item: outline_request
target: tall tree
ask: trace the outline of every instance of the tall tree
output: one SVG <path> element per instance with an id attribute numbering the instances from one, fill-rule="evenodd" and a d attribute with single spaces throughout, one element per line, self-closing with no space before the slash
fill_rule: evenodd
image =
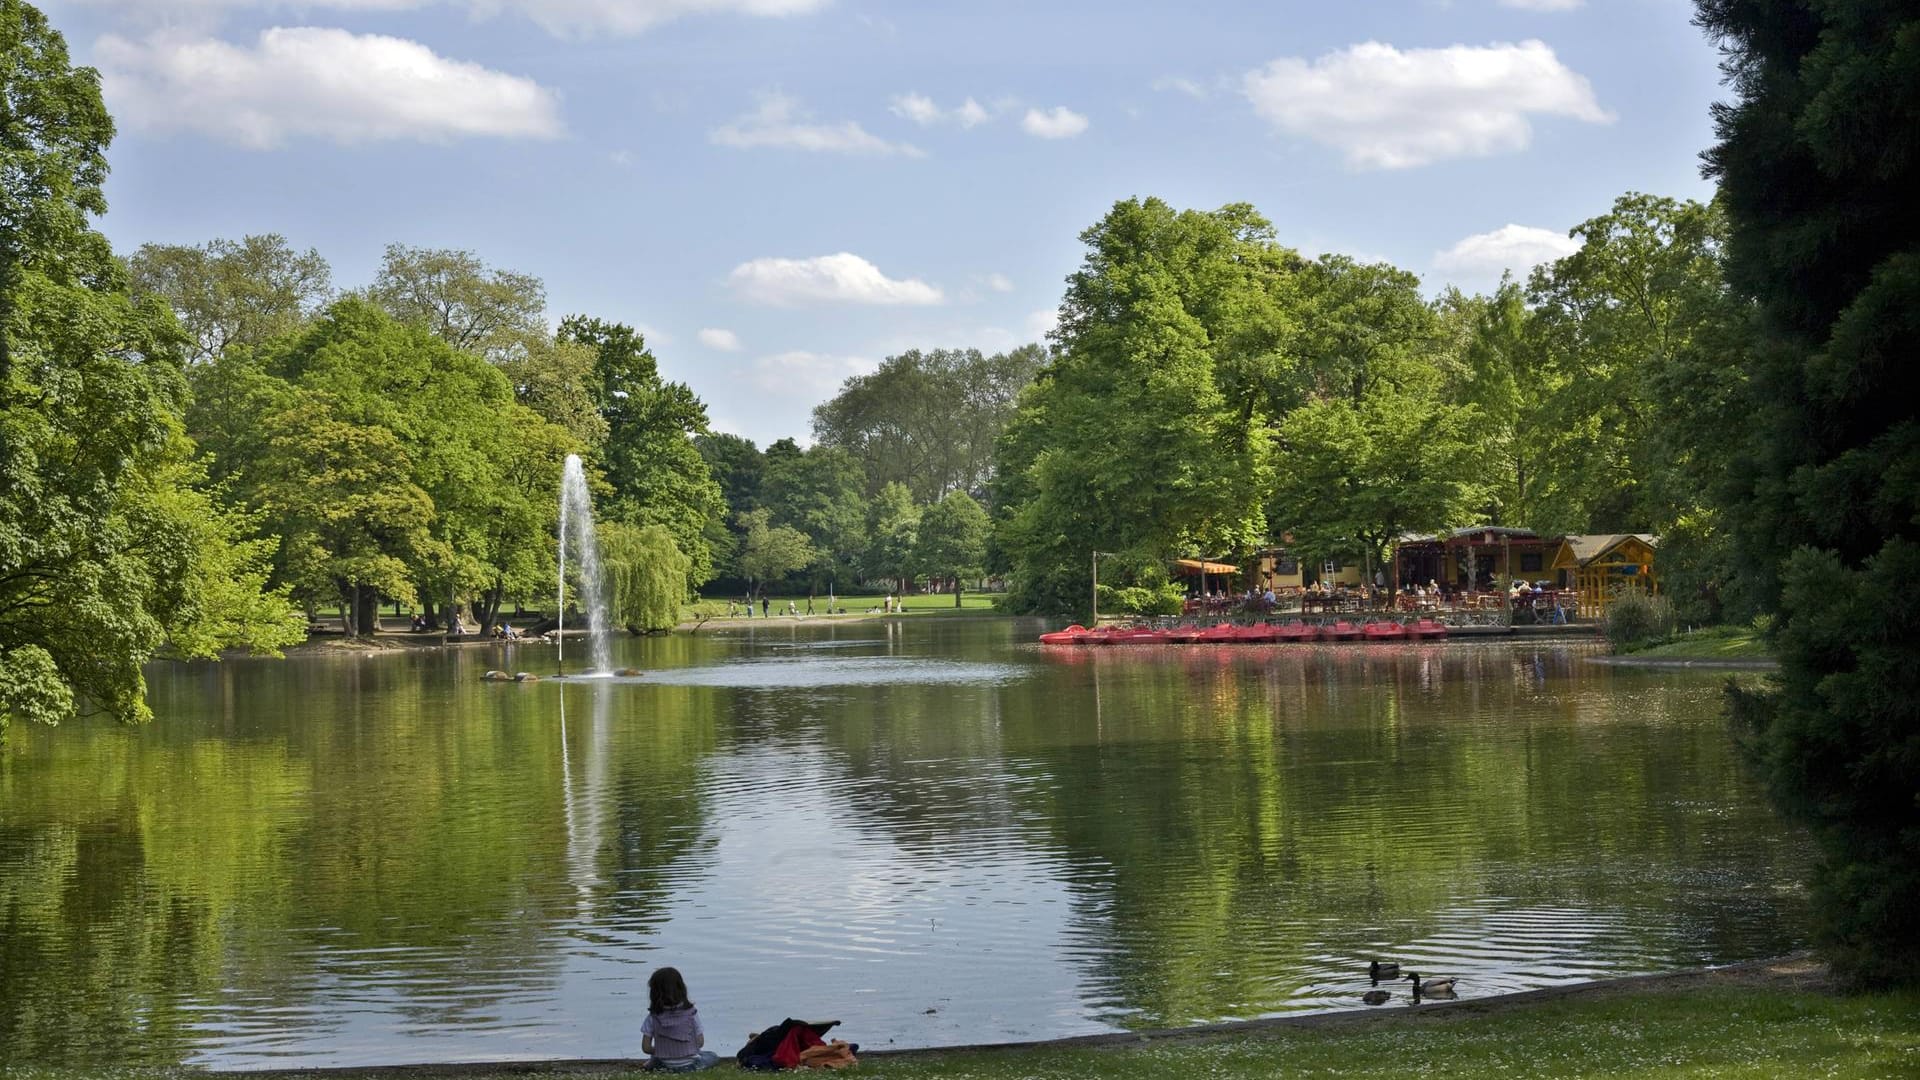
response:
<path id="1" fill-rule="evenodd" d="M 1283 253 L 1271 246 L 1270 226 L 1242 206 L 1211 213 L 1181 212 L 1152 199 L 1120 202 L 1102 221 L 1081 235 L 1089 250 L 1081 269 L 1070 278 L 1057 337 L 1058 354 L 1025 395 L 1002 443 L 1000 501 L 996 539 L 1012 568 L 1010 602 L 1019 610 L 1076 610 L 1084 603 L 1086 566 L 1093 550 L 1127 553 L 1144 566 L 1192 548 L 1233 549 L 1256 543 L 1265 530 L 1260 502 L 1268 473 L 1269 434 L 1264 425 L 1247 424 L 1237 395 L 1264 397 L 1267 387 L 1242 385 L 1227 378 L 1250 335 L 1230 328 L 1247 306 L 1225 300 L 1261 288 L 1251 277 L 1281 263 Z"/>
<path id="2" fill-rule="evenodd" d="M 836 396 L 813 409 L 813 429 L 819 442 L 848 451 L 859 461 L 875 494 L 889 483 L 903 483 L 919 503 L 932 503 L 951 490 L 979 490 L 991 476 L 993 445 L 1012 414 L 1019 393 L 1045 361 L 1045 351 L 1036 344 L 989 357 L 976 350 L 914 350 L 886 359 L 874 373 L 848 379 Z"/>
<path id="3" fill-rule="evenodd" d="M 1913 982 L 1920 974 L 1920 770 L 1920 614 L 1913 583 L 1920 578 L 1920 430 L 1908 363 L 1920 350 L 1920 221 L 1912 194 L 1920 177 L 1920 10 L 1869 0 L 1698 0 L 1698 22 L 1720 41 L 1734 101 L 1715 108 L 1718 143 L 1706 156 L 1729 221 L 1727 278 L 1759 308 L 1761 341 L 1748 357 L 1747 426 L 1751 429 L 1730 508 L 1748 586 L 1773 617 L 1780 672 L 1765 690 L 1735 692 L 1735 709 L 1774 797 L 1786 812 L 1809 826 L 1822 847 L 1813 882 L 1818 941 L 1840 975 L 1861 984 Z"/>
<path id="4" fill-rule="evenodd" d="M 233 240 L 217 239 L 203 246 L 145 244 L 130 258 L 134 295 L 158 297 L 170 306 L 190 338 L 189 363 L 204 363 L 237 346 L 255 346 L 296 331 L 331 295 L 330 267 L 316 249 L 295 252 L 278 233 Z"/>
<path id="5" fill-rule="evenodd" d="M 743 536 L 736 555 L 738 575 L 749 584 L 750 593 L 807 567 L 815 561 L 816 555 L 805 534 L 790 526 L 773 524 L 771 511 L 763 508 L 740 513 L 738 524 Z"/>
<path id="6" fill-rule="evenodd" d="M 987 538 L 991 522 L 985 511 L 965 492 L 955 491 L 924 511 L 917 531 L 914 561 L 924 572 L 950 580 L 957 608 L 961 606 L 963 587 L 968 580 L 977 578 L 985 572 Z"/>
<path id="7" fill-rule="evenodd" d="M 627 325 L 572 315 L 560 323 L 559 341 L 594 349 L 594 376 L 588 386 L 608 430 L 601 456 L 614 497 L 601 516 L 640 525 L 658 524 L 670 531 L 679 550 L 690 558 L 691 582 L 697 587 L 713 577 L 714 565 L 709 529 L 726 514 L 724 498 L 694 440 L 707 432 L 706 407 L 687 385 L 663 379 L 642 335 Z"/>
<path id="8" fill-rule="evenodd" d="M 670 629 L 679 622 L 683 604 L 687 600 L 689 560 L 679 550 L 670 533 L 659 525 L 640 527 L 609 521 L 599 531 L 599 547 L 612 618 L 634 634 Z"/>
<path id="9" fill-rule="evenodd" d="M 534 276 L 486 266 L 472 251 L 418 248 L 395 243 L 387 247 L 382 266 L 368 295 L 402 322 L 421 325 L 454 348 L 496 358 L 524 342 L 545 335 L 545 293 L 543 281 Z"/>
<path id="10" fill-rule="evenodd" d="M 794 528 L 807 537 L 815 556 L 816 583 L 824 586 L 829 578 L 850 578 L 867 546 L 867 506 L 865 477 L 855 457 L 836 447 L 820 445 L 801 450 L 792 439 L 780 439 L 766 449 L 761 486 L 762 505 L 770 511 L 772 524 Z"/>
<path id="11" fill-rule="evenodd" d="M 15 718 L 54 723 L 83 710 L 98 710 L 126 722 L 150 718 L 141 666 L 168 640 L 182 655 L 211 656 L 231 644 L 273 648 L 297 639 L 300 627 L 290 606 L 259 588 L 266 545 L 241 543 L 236 519 L 217 510 L 200 490 L 181 428 L 183 337 L 163 305 L 132 300 L 124 270 L 87 218 L 104 211 L 105 149 L 114 132 L 93 70 L 71 67 L 64 41 L 36 8 L 16 0 L 0 0 L 0 491 L 0 698 L 0 728 Z"/>

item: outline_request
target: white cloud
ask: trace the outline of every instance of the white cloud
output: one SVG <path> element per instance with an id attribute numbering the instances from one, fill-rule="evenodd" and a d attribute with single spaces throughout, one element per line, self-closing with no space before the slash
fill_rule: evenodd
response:
<path id="1" fill-rule="evenodd" d="M 1043 339 L 1057 327 L 1059 318 L 1057 309 L 1050 308 L 1034 311 L 1028 315 L 1025 322 L 1025 329 L 1030 336 L 1037 339 Z"/>
<path id="2" fill-rule="evenodd" d="M 1557 12 L 1570 11 L 1583 6 L 1585 0 L 1498 0 L 1501 6 L 1518 9 L 1546 12 Z"/>
<path id="3" fill-rule="evenodd" d="M 892 98 L 889 111 L 925 128 L 950 121 L 965 129 L 970 129 L 986 122 L 991 118 L 990 112 L 972 97 L 968 97 L 960 105 L 945 111 L 929 97 L 912 92 Z"/>
<path id="4" fill-rule="evenodd" d="M 104 93 L 116 116 L 136 129 L 158 132 L 193 131 L 256 148 L 272 148 L 291 138 L 320 137 L 344 144 L 401 139 L 437 142 L 463 137 L 554 138 L 563 132 L 557 94 L 530 79 L 439 56 L 422 44 L 399 38 L 311 27 L 266 29 L 250 47 L 217 40 L 161 34 L 139 41 L 109 35 L 97 41 L 93 54 L 103 74 Z"/>
<path id="5" fill-rule="evenodd" d="M 859 357 L 830 355 L 801 350 L 792 350 L 756 359 L 749 373 L 749 380 L 760 389 L 790 399 L 821 399 L 837 391 L 847 378 L 871 373 L 879 367 L 874 361 Z"/>
<path id="6" fill-rule="evenodd" d="M 1013 291 L 1014 285 L 1011 279 L 1003 273 L 988 273 L 982 280 L 986 287 L 995 292 L 1006 293 Z"/>
<path id="7" fill-rule="evenodd" d="M 73 0 L 81 5 L 120 8 L 148 22 L 177 27 L 186 23 L 210 24 L 219 13 L 245 9 L 298 10 L 400 11 L 449 6 L 464 9 L 473 18 L 485 18 L 508 12 L 526 17 L 555 36 L 582 38 L 598 34 L 633 35 L 678 18 L 702 15 L 732 15 L 778 17 L 808 14 L 826 7 L 830 0 Z"/>
<path id="8" fill-rule="evenodd" d="M 1177 92 L 1195 99 L 1203 99 L 1208 96 L 1206 89 L 1191 79 L 1175 76 L 1166 76 L 1155 79 L 1151 84 L 1151 88 L 1156 91 L 1167 92 Z"/>
<path id="9" fill-rule="evenodd" d="M 950 114 L 963 129 L 970 129 L 986 122 L 990 119 L 990 113 L 972 97 L 968 98 Z"/>
<path id="10" fill-rule="evenodd" d="M 917 279 L 889 279 L 870 261 L 848 252 L 805 259 L 761 258 L 744 263 L 731 270 L 728 283 L 750 301 L 785 307 L 816 302 L 845 302 L 884 305 L 937 305 L 945 299 L 942 290 Z"/>
<path id="11" fill-rule="evenodd" d="M 1452 158 L 1485 156 L 1524 149 L 1531 140 L 1530 114 L 1566 116 L 1592 123 L 1609 123 L 1613 117 L 1598 105 L 1589 81 L 1562 64 L 1548 45 L 1534 39 L 1516 44 L 1400 50 L 1377 41 L 1361 44 L 1314 59 L 1281 58 L 1245 76 L 1242 89 L 1260 115 L 1280 131 L 1338 148 L 1351 168 L 1403 169 Z"/>
<path id="12" fill-rule="evenodd" d="M 1462 275 L 1493 277 L 1509 269 L 1523 275 L 1534 266 L 1573 254 L 1581 245 L 1566 234 L 1543 228 L 1510 224 L 1489 232 L 1468 236 L 1433 257 L 1433 267 L 1443 272 Z"/>
<path id="13" fill-rule="evenodd" d="M 742 346 L 738 336 L 731 330 L 720 328 L 702 328 L 695 335 L 701 344 L 711 349 L 729 352 L 740 350 Z"/>
<path id="14" fill-rule="evenodd" d="M 741 149 L 774 148 L 861 155 L 923 157 L 924 152 L 909 144 L 892 142 L 869 133 L 853 120 L 833 125 L 809 123 L 809 116 L 794 99 L 778 93 L 764 96 L 757 110 L 711 132 L 709 138 L 713 143 Z"/>
<path id="15" fill-rule="evenodd" d="M 1050 110 L 1028 108 L 1021 122 L 1022 130 L 1033 136 L 1048 139 L 1072 138 L 1084 132 L 1089 126 L 1088 118 L 1063 106 L 1057 106 Z"/>

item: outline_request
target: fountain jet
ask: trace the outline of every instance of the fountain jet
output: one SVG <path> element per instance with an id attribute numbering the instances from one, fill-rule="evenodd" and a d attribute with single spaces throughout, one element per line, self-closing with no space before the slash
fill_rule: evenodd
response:
<path id="1" fill-rule="evenodd" d="M 594 674 L 609 674 L 611 670 L 610 628 L 589 491 L 583 465 L 578 455 L 568 455 L 565 461 L 560 494 L 560 514 L 558 594 L 559 659 L 564 662 L 564 628 L 568 558 L 570 550 L 576 563 L 581 602 L 586 612 L 591 670 Z"/>

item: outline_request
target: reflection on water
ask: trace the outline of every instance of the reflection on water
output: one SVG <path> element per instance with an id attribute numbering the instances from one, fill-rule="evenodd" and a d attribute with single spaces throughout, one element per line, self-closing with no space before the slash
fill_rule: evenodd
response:
<path id="1" fill-rule="evenodd" d="M 719 1051 L 780 1015 L 837 1015 L 863 1043 L 900 1046 L 1027 1038 L 1355 1005 L 1373 956 L 1460 980 L 1462 997 L 1779 952 L 1800 938 L 1805 845 L 1768 814 L 1728 748 L 1714 679 L 1584 666 L 1580 647 L 1483 644 L 1039 649 L 1025 625 L 945 621 L 627 641 L 615 662 L 647 669 L 641 679 L 482 683 L 486 668 L 538 669 L 552 658 L 532 647 L 155 669 L 153 726 L 14 730 L 0 762 L 0 1044 L 8 1060 L 247 1067 L 635 1055 L 648 971 L 664 962 L 685 970 Z"/>

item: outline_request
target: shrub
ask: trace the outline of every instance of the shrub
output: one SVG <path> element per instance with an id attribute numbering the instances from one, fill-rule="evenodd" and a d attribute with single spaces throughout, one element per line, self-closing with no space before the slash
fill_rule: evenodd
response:
<path id="1" fill-rule="evenodd" d="M 1616 596 L 1606 610 L 1604 628 L 1607 639 L 1617 649 L 1629 648 L 1664 639 L 1672 634 L 1675 623 L 1674 607 L 1666 597 L 1631 587 Z"/>
<path id="2" fill-rule="evenodd" d="M 1111 614 L 1127 614 L 1149 616 L 1178 615 L 1183 609 L 1185 597 L 1181 585 L 1169 583 L 1155 586 L 1112 587 L 1104 584 L 1099 587 L 1101 611 Z"/>

